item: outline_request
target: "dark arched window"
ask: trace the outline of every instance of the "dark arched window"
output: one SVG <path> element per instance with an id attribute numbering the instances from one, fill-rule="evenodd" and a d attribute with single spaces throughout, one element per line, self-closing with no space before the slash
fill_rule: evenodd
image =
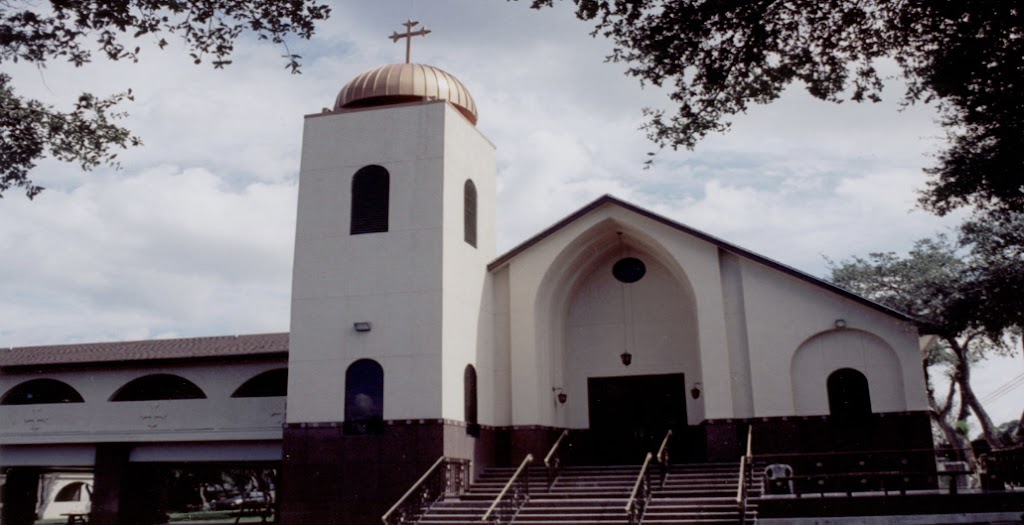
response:
<path id="1" fill-rule="evenodd" d="M 20 405 L 66 403 L 84 403 L 82 396 L 72 387 L 64 382 L 52 379 L 33 379 L 19 384 L 8 390 L 0 400 L 0 405 Z"/>
<path id="2" fill-rule="evenodd" d="M 153 374 L 134 379 L 123 386 L 109 399 L 116 402 L 129 401 L 173 400 L 194 399 L 205 399 L 206 395 L 197 385 L 182 377 L 171 374 Z"/>
<path id="3" fill-rule="evenodd" d="M 235 390 L 231 397 L 236 398 L 265 397 L 272 397 L 287 396 L 288 368 L 279 368 L 263 372 L 251 378 L 245 382 Z"/>
<path id="4" fill-rule="evenodd" d="M 827 379 L 827 385 L 830 413 L 833 416 L 845 418 L 865 416 L 871 414 L 871 405 L 869 389 L 867 378 L 859 371 L 849 368 L 843 368 L 833 372 Z"/>
<path id="5" fill-rule="evenodd" d="M 388 232 L 389 200 L 389 172 L 384 168 L 377 165 L 371 165 L 359 169 L 352 178 L 352 194 L 350 234 L 358 234 L 384 232 Z"/>
<path id="6" fill-rule="evenodd" d="M 349 434 L 375 434 L 383 432 L 383 387 L 384 383 L 383 370 L 380 364 L 370 359 L 359 359 L 347 368 L 345 379 L 345 412 L 344 431 Z"/>
<path id="7" fill-rule="evenodd" d="M 53 500 L 56 502 L 77 502 L 85 500 L 89 498 L 83 498 L 83 488 L 87 497 L 90 493 L 88 485 L 83 482 L 73 482 L 60 489 Z"/>
<path id="8" fill-rule="evenodd" d="M 467 179 L 464 185 L 464 240 L 473 247 L 477 247 L 477 192 L 473 181 Z"/>
<path id="9" fill-rule="evenodd" d="M 475 369 L 472 365 L 467 365 L 464 372 L 464 405 L 465 421 L 467 425 L 467 433 L 474 436 L 478 436 L 480 431 L 480 427 L 478 423 L 477 380 L 477 375 Z"/>

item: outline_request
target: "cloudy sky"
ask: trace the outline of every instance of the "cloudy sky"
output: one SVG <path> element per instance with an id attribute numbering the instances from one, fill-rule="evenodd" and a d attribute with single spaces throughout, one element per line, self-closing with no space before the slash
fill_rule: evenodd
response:
<path id="1" fill-rule="evenodd" d="M 664 94 L 623 75 L 624 66 L 602 62 L 611 46 L 588 36 L 590 26 L 573 18 L 568 6 L 536 13 L 521 2 L 497 0 L 334 1 L 334 14 L 311 41 L 289 41 L 290 50 L 303 56 L 303 75 L 288 75 L 281 47 L 244 38 L 227 70 L 194 65 L 177 41 L 162 52 L 145 43 L 139 64 L 98 61 L 80 69 L 54 63 L 41 70 L 31 66 L 3 64 L 19 91 L 66 108 L 82 90 L 106 95 L 131 88 L 136 96 L 124 121 L 145 143 L 120 155 L 123 168 L 83 173 L 72 165 L 43 160 L 31 175 L 48 189 L 33 201 L 12 190 L 0 202 L 0 347 L 56 343 L 287 331 L 302 116 L 329 106 L 345 82 L 368 67 L 404 60 L 404 46 L 386 38 L 410 17 L 434 31 L 413 43 L 413 59 L 450 71 L 470 88 L 480 111 L 479 128 L 498 146 L 499 253 L 603 194 L 611 194 L 820 277 L 828 271 L 824 257 L 837 260 L 874 251 L 904 251 L 916 239 L 952 229 L 962 216 L 940 219 L 915 208 L 916 192 L 926 180 L 921 170 L 942 142 L 933 107 L 900 108 L 900 85 L 892 86 L 884 103 L 834 105 L 813 100 L 796 87 L 778 101 L 736 118 L 731 133 L 707 138 L 694 151 L 662 152 L 651 170 L 642 167 L 652 146 L 639 131 L 642 107 L 668 107 Z M 981 397 L 1024 372 L 1024 360 L 1018 358 L 987 367 L 974 378 Z M 996 420 L 1017 418 L 1021 410 L 1012 393 L 990 405 Z"/>

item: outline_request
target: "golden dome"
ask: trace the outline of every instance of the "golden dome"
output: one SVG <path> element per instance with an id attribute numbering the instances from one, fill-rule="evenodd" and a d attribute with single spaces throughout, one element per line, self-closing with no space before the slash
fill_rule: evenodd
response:
<path id="1" fill-rule="evenodd" d="M 334 109 L 339 110 L 381 106 L 416 101 L 443 99 L 447 100 L 475 125 L 477 121 L 477 113 L 475 103 L 466 87 L 456 78 L 443 70 L 427 65 L 402 63 L 379 66 L 359 74 L 343 87 L 337 97 Z"/>

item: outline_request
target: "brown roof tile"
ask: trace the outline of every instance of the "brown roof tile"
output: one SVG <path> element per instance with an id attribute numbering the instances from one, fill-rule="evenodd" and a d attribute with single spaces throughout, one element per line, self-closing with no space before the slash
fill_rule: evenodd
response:
<path id="1" fill-rule="evenodd" d="M 202 358 L 238 357 L 288 352 L 289 333 L 263 334 L 152 340 L 21 347 L 0 350 L 0 367 L 72 365 L 126 361 L 167 360 Z"/>

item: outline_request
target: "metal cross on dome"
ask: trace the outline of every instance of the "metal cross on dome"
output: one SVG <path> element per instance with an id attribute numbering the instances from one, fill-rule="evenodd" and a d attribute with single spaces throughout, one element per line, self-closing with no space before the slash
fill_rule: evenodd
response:
<path id="1" fill-rule="evenodd" d="M 406 32 L 402 34 L 395 32 L 389 37 L 396 43 L 402 38 L 406 38 L 406 64 L 410 63 L 411 51 L 411 45 L 412 37 L 417 36 L 425 36 L 431 32 L 431 30 L 425 28 L 415 31 L 411 29 L 420 23 L 417 21 L 412 21 L 411 19 L 402 24 L 407 28 Z"/>

